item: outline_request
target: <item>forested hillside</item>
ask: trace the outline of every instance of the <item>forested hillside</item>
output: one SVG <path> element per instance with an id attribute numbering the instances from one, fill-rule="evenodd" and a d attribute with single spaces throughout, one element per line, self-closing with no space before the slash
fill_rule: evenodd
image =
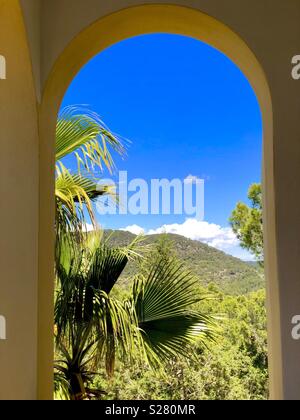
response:
<path id="1" fill-rule="evenodd" d="M 196 344 L 188 357 L 171 357 L 161 370 L 157 370 L 137 360 L 133 363 L 117 363 L 114 378 L 107 378 L 104 372 L 97 377 L 97 386 L 107 391 L 105 398 L 131 400 L 135 399 L 170 400 L 268 400 L 268 366 L 265 294 L 262 270 L 254 265 L 243 262 L 198 242 L 174 235 L 159 235 L 146 238 L 146 242 L 152 244 L 151 257 L 155 260 L 159 254 L 170 258 L 174 253 L 200 276 L 199 285 L 195 287 L 195 293 L 210 297 L 189 309 L 215 316 L 218 329 L 216 339 L 205 346 L 200 342 Z M 131 265 L 123 281 L 123 285 L 115 290 L 118 296 L 126 295 L 130 287 L 128 283 L 129 274 L 139 273 L 143 262 L 139 264 Z M 115 232 L 110 238 L 111 244 L 125 245 L 134 239 L 134 235 L 126 232 Z"/>
<path id="2" fill-rule="evenodd" d="M 199 282 L 203 285 L 214 284 L 222 291 L 227 294 L 236 295 L 244 294 L 264 288 L 265 285 L 263 272 L 258 266 L 244 262 L 198 241 L 191 240 L 181 236 L 172 234 L 163 234 L 161 235 L 153 235 L 145 237 L 145 244 L 155 244 L 164 236 L 170 240 L 178 258 L 199 278 Z M 129 244 L 136 236 L 126 231 L 106 231 L 106 235 L 110 237 L 109 241 L 112 246 L 124 246 Z M 137 271 L 137 265 L 134 263 L 130 263 L 127 268 L 124 274 L 125 278 L 131 278 Z"/>

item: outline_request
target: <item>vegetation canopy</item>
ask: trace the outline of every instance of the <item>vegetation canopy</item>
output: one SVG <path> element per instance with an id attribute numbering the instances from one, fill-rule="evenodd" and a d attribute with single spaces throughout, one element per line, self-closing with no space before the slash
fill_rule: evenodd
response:
<path id="1" fill-rule="evenodd" d="M 196 342 L 213 340 L 215 332 L 215 322 L 212 317 L 190 309 L 194 305 L 202 301 L 203 296 L 195 291 L 195 279 L 181 264 L 172 257 L 167 262 L 165 257 L 159 257 L 134 278 L 132 289 L 128 297 L 121 300 L 113 296 L 113 289 L 130 259 L 139 257 L 138 246 L 140 242 L 138 238 L 126 248 L 111 248 L 98 232 L 90 235 L 82 248 L 75 255 L 67 239 L 61 247 L 61 258 L 57 265 L 57 274 L 58 284 L 56 296 L 55 313 L 56 345 L 58 359 L 55 365 L 57 385 L 72 399 L 92 398 L 103 394 L 104 390 L 91 388 L 100 362 L 104 362 L 106 372 L 109 377 L 113 375 L 117 356 L 122 361 L 142 360 L 151 367 L 160 368 L 162 363 L 177 355 L 185 355 L 187 350 L 191 351 L 191 345 Z"/>
<path id="2" fill-rule="evenodd" d="M 62 111 L 57 122 L 56 139 L 56 256 L 55 329 L 55 394 L 57 399 L 85 400 L 94 399 L 266 399 L 268 378 L 267 359 L 265 299 L 263 274 L 260 268 L 240 261 L 205 245 L 176 235 L 155 235 L 145 238 L 124 232 L 101 232 L 98 227 L 93 206 L 98 197 L 109 194 L 117 200 L 115 192 L 99 182 L 105 169 L 113 173 L 114 167 L 112 152 L 122 155 L 126 152 L 121 139 L 110 131 L 96 114 L 82 107 L 69 107 Z M 257 183 L 249 191 L 251 207 L 239 202 L 231 217 L 232 227 L 244 247 L 252 252 L 261 263 L 263 259 L 261 188 Z M 75 161 L 78 168 L 74 171 L 67 168 L 68 159 Z M 87 222 L 92 222 L 95 232 L 87 233 Z"/>

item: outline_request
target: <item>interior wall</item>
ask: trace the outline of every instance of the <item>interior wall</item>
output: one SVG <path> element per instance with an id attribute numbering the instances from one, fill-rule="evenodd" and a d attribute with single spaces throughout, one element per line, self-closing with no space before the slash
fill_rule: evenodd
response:
<path id="1" fill-rule="evenodd" d="M 0 314 L 6 320 L 6 340 L 0 340 L 0 399 L 36 399 L 37 391 L 37 299 L 38 275 L 38 175 L 38 153 L 37 112 L 31 66 L 21 11 L 17 0 L 0 0 L 0 52 L 6 59 L 6 80 L 0 80 L 0 201 L 1 223 L 0 248 Z"/>
<path id="2" fill-rule="evenodd" d="M 41 96 L 41 36 L 41 0 L 20 0 L 20 4 L 22 9 L 26 30 L 29 50 L 30 50 L 30 56 L 32 65 L 32 69 L 34 77 L 36 91 L 37 95 L 37 98 L 40 102 Z"/>
<path id="3" fill-rule="evenodd" d="M 176 5 L 198 10 L 224 23 L 242 38 L 255 53 L 260 62 L 266 70 L 270 70 L 274 75 L 273 63 L 280 50 L 280 56 L 290 54 L 290 50 L 296 46 L 299 39 L 299 0 L 293 0 L 171 0 L 158 1 L 154 0 L 116 0 L 104 2 L 97 0 L 86 0 L 84 7 L 81 0 L 41 0 L 42 8 L 42 37 L 43 41 L 42 62 L 42 84 L 45 82 L 57 58 L 67 46 L 78 34 L 101 18 L 126 8 L 142 5 L 153 4 Z M 168 19 L 168 12 L 164 18 Z M 143 26 L 143 20 L 139 24 Z M 112 31 L 117 30 L 113 26 Z"/>

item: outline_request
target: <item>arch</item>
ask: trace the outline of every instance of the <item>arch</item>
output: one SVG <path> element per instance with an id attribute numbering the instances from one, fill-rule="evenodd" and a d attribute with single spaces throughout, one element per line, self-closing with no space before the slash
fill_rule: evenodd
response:
<path id="1" fill-rule="evenodd" d="M 130 7 L 101 18 L 78 34 L 71 42 L 58 58 L 45 83 L 40 111 L 40 207 L 39 236 L 39 356 L 39 394 L 40 398 L 49 397 L 49 375 L 52 375 L 52 365 L 46 356 L 52 349 L 52 337 L 48 337 L 52 327 L 53 313 L 52 303 L 53 290 L 51 278 L 53 271 L 53 250 L 54 234 L 53 230 L 54 210 L 54 144 L 56 119 L 61 101 L 70 83 L 80 69 L 93 57 L 105 49 L 120 41 L 135 36 L 154 33 L 170 33 L 192 37 L 208 44 L 223 53 L 237 65 L 247 78 L 256 94 L 261 109 L 264 129 L 264 177 L 265 251 L 268 301 L 268 319 L 271 385 L 271 397 L 281 399 L 283 395 L 282 384 L 282 366 L 280 321 L 275 224 L 274 172 L 273 161 L 273 118 L 271 94 L 264 71 L 254 54 L 243 40 L 225 24 L 197 10 L 181 6 L 156 4 Z"/>

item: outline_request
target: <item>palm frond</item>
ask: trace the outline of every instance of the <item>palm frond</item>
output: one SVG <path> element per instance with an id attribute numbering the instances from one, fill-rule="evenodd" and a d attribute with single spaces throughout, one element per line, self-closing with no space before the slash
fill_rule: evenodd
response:
<path id="1" fill-rule="evenodd" d="M 86 172 L 94 171 L 96 166 L 102 173 L 104 165 L 111 172 L 114 167 L 113 159 L 109 149 L 111 148 L 118 153 L 122 155 L 126 152 L 120 138 L 109 130 L 104 124 L 96 113 L 92 112 L 85 107 L 75 106 L 71 106 L 65 108 L 60 114 L 57 122 L 56 135 L 56 161 L 60 160 L 74 152 L 75 154 L 78 166 L 78 174 L 83 167 Z"/>
<path id="2" fill-rule="evenodd" d="M 143 278 L 140 277 L 136 279 L 133 289 L 133 296 L 140 328 L 143 332 L 146 347 L 149 354 L 149 359 L 152 364 L 157 365 L 162 361 L 168 360 L 171 356 L 185 355 L 188 347 L 197 340 L 201 340 L 205 342 L 214 338 L 215 324 L 212 317 L 196 312 L 191 309 L 193 305 L 199 302 L 204 298 L 197 293 L 195 288 L 197 281 L 192 274 L 186 271 L 183 266 L 175 259 L 167 261 L 163 258 L 158 260 Z"/>
<path id="3" fill-rule="evenodd" d="M 90 264 L 90 268 L 89 272 L 87 276 L 87 288 L 96 290 L 100 290 L 108 294 L 109 294 L 117 281 L 124 270 L 128 262 L 127 255 L 120 250 L 115 248 L 109 248 L 104 245 L 100 245 L 94 254 L 92 263 Z"/>
<path id="4" fill-rule="evenodd" d="M 98 197 L 109 195 L 117 200 L 114 189 L 110 186 L 101 185 L 91 178 L 80 174 L 72 174 L 61 162 L 56 165 L 56 185 L 55 189 L 56 205 L 56 220 L 57 240 L 60 241 L 62 236 L 68 233 L 73 232 L 80 236 L 86 225 L 87 214 L 95 230 L 97 225 L 95 217 L 93 203 Z"/>
<path id="5" fill-rule="evenodd" d="M 95 200 L 99 197 L 108 194 L 112 195 L 114 191 L 111 186 L 102 185 L 89 177 L 77 174 L 72 174 L 62 163 L 56 164 L 56 185 L 55 194 L 57 198 L 73 212 L 75 209 L 77 203 L 82 208 L 84 204 L 87 208 L 91 208 L 91 202 Z"/>
<path id="6" fill-rule="evenodd" d="M 66 377 L 65 373 L 60 371 L 60 367 L 59 366 L 55 366 L 54 379 L 54 387 L 55 399 L 58 400 L 70 400 L 70 385 Z"/>
<path id="7" fill-rule="evenodd" d="M 113 375 L 117 354 L 120 358 L 130 360 L 136 350 L 143 348 L 143 343 L 141 339 L 137 320 L 133 306 L 110 297 L 104 292 L 100 291 L 95 294 L 95 309 L 99 319 L 98 330 L 99 335 L 98 356 L 95 360 L 96 366 L 99 361 L 104 358 L 106 370 L 109 376 Z"/>
<path id="8" fill-rule="evenodd" d="M 56 228 L 57 234 L 56 253 L 60 254 L 59 245 L 60 238 L 69 232 L 76 232 L 75 239 L 80 242 L 87 218 L 91 221 L 92 225 L 97 228 L 96 218 L 94 213 L 93 202 L 99 197 L 108 194 L 113 201 L 118 202 L 116 191 L 111 185 L 104 185 L 100 183 L 100 175 L 106 167 L 111 173 L 115 167 L 111 153 L 111 149 L 121 155 L 125 154 L 125 149 L 119 136 L 115 135 L 106 127 L 97 114 L 82 106 L 71 106 L 65 108 L 59 115 L 56 131 L 56 187 L 55 191 L 56 201 Z M 71 172 L 64 166 L 62 159 L 71 154 L 77 162 L 77 172 Z"/>
<path id="9" fill-rule="evenodd" d="M 73 253 L 67 239 L 62 248 L 61 259 L 57 267 L 57 272 L 59 280 L 59 287 L 56 294 L 55 313 L 56 337 L 57 347 L 67 363 L 80 367 L 81 371 L 92 360 L 97 361 L 102 359 L 106 360 L 106 368 L 109 375 L 113 372 L 116 355 L 130 357 L 137 348 L 143 349 L 143 344 L 134 307 L 131 302 L 121 302 L 113 298 L 109 294 L 121 275 L 128 262 L 128 255 L 131 251 L 126 248 L 117 249 L 108 247 L 99 234 L 91 234 L 92 239 L 87 239 L 88 247 Z M 133 253 L 135 245 L 130 245 Z"/>

